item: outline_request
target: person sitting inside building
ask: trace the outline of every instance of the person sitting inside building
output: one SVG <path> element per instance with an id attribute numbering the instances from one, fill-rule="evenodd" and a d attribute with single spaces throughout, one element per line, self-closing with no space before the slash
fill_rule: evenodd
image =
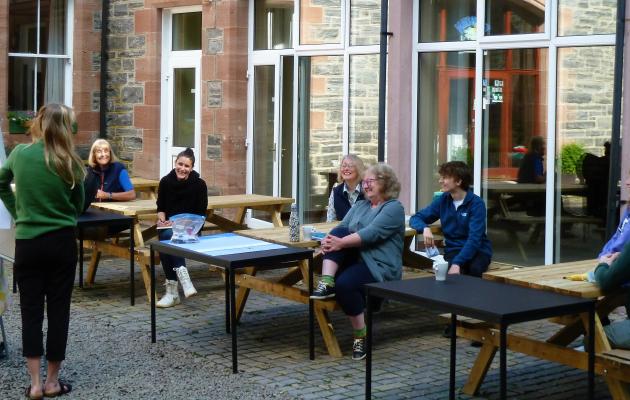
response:
<path id="1" fill-rule="evenodd" d="M 335 297 L 344 312 L 349 318 L 354 331 L 353 354 L 352 359 L 359 360 L 365 358 L 366 327 L 364 317 L 364 310 L 366 305 L 364 285 L 368 283 L 399 280 L 402 274 L 402 256 L 405 228 L 404 206 L 397 200 L 400 190 L 400 184 L 392 168 L 385 164 L 380 163 L 367 168 L 362 184 L 366 199 L 356 202 L 340 223 L 322 240 L 321 247 L 323 254 L 322 276 L 311 298 L 320 299 Z"/>
<path id="2" fill-rule="evenodd" d="M 533 183 L 537 184 L 541 184 L 545 183 L 544 159 L 545 149 L 545 142 L 543 137 L 539 136 L 533 136 L 530 141 L 530 146 L 527 152 L 521 160 L 518 172 L 517 182 L 523 184 Z M 518 199 L 522 204 L 523 208 L 529 216 L 545 216 L 545 192 L 535 192 L 533 193 L 527 193 L 519 194 Z"/>
<path id="3" fill-rule="evenodd" d="M 492 259 L 492 250 L 490 242 L 486 235 L 486 207 L 484 201 L 470 189 L 472 177 L 469 167 L 462 161 L 451 161 L 441 165 L 439 169 L 439 181 L 443 194 L 435 198 L 430 205 L 413 215 L 408 223 L 418 232 L 422 232 L 425 246 L 429 247 L 434 245 L 434 237 L 428 225 L 440 219 L 445 242 L 444 259 L 449 262 L 449 274 L 465 274 L 480 277 L 487 269 Z"/>
<path id="4" fill-rule="evenodd" d="M 585 154 L 582 163 L 582 174 L 586 187 L 587 215 L 598 217 L 603 220 L 606 218 L 607 206 L 607 197 L 606 195 L 609 183 L 610 155 L 610 142 L 604 143 L 604 156 L 598 157 L 590 153 Z"/>
<path id="5" fill-rule="evenodd" d="M 341 221 L 353 205 L 358 201 L 364 199 L 364 195 L 361 187 L 361 180 L 365 169 L 363 161 L 357 156 L 352 154 L 348 154 L 343 157 L 341 161 L 338 173 L 338 183 L 331 191 L 328 205 L 326 222 Z"/>

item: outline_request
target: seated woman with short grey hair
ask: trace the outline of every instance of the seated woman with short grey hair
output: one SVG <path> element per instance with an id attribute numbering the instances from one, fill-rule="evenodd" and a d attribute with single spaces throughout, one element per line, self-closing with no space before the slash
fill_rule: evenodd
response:
<path id="1" fill-rule="evenodd" d="M 400 279 L 402 274 L 402 256 L 405 226 L 404 206 L 397 200 L 400 190 L 400 184 L 393 170 L 389 165 L 380 163 L 368 168 L 363 178 L 362 184 L 366 199 L 356 202 L 338 226 L 333 229 L 322 241 L 323 262 L 321 279 L 311 298 L 320 299 L 335 297 L 344 312 L 349 318 L 354 330 L 353 359 L 360 360 L 365 357 L 365 347 L 366 327 L 364 319 L 365 299 L 364 285 L 368 283 L 396 280 Z"/>

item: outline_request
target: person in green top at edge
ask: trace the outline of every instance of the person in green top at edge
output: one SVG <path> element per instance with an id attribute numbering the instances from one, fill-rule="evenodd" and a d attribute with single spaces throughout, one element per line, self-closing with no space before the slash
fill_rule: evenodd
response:
<path id="1" fill-rule="evenodd" d="M 85 172 L 80 158 L 75 152 L 71 134 L 74 117 L 72 109 L 61 104 L 49 104 L 42 107 L 33 121 L 29 130 L 33 143 L 16 145 L 6 162 L 0 169 L 0 198 L 15 220 L 16 234 L 14 271 L 20 293 L 23 351 L 31 381 L 24 395 L 31 399 L 38 399 L 66 394 L 72 390 L 72 386 L 59 379 L 59 371 L 65 356 L 68 333 L 71 297 L 77 259 L 77 250 L 75 230 L 78 215 L 82 212 L 84 200 L 83 180 Z M 45 303 L 47 308 L 48 326 L 46 345 L 47 374 L 44 382 L 40 375 L 40 358 L 44 354 L 42 329 Z M 13 180 L 16 186 L 16 194 L 12 192 L 10 185 Z"/>

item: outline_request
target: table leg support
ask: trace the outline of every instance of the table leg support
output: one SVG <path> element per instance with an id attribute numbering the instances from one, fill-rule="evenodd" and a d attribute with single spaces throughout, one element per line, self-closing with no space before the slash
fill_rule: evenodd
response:
<path id="1" fill-rule="evenodd" d="M 314 341 L 314 300 L 310 297 L 313 292 L 313 280 L 314 276 L 313 269 L 313 260 L 311 255 L 308 260 L 309 288 L 308 286 L 309 294 L 309 356 L 310 360 L 315 360 Z"/>
<path id="2" fill-rule="evenodd" d="M 83 233 L 81 228 L 79 228 L 79 261 L 78 259 L 79 265 L 79 287 L 83 289 L 83 260 L 84 256 L 83 241 Z"/>
<path id="3" fill-rule="evenodd" d="M 231 332 L 230 326 L 231 328 L 230 305 L 230 275 L 227 271 L 224 273 L 225 277 L 224 281 L 225 289 L 225 322 L 226 334 Z"/>
<path id="4" fill-rule="evenodd" d="M 134 268 L 134 262 L 135 244 L 133 232 L 133 219 L 130 224 L 130 266 L 130 300 L 131 306 L 135 306 L 135 289 Z M 151 257 L 154 257 L 153 252 L 151 252 Z M 154 266 L 154 259 L 152 262 Z M 152 295 L 155 296 L 155 294 Z"/>
<path id="5" fill-rule="evenodd" d="M 153 246 L 150 246 L 150 292 L 151 314 L 151 339 L 152 343 L 156 343 L 156 319 L 155 284 L 155 257 L 154 253 Z"/>
<path id="6" fill-rule="evenodd" d="M 365 399 L 367 400 L 371 399 L 371 391 L 372 359 L 372 338 L 373 334 L 372 323 L 372 305 L 373 298 L 370 294 L 370 291 L 368 287 L 367 292 L 366 317 L 366 328 L 367 332 L 366 345 L 366 369 L 365 392 Z"/>
<path id="7" fill-rule="evenodd" d="M 457 334 L 456 336 L 457 322 L 457 315 L 453 313 L 451 315 L 450 330 L 451 328 L 450 349 L 450 364 L 449 387 L 449 400 L 455 400 L 455 392 L 456 358 L 456 342 Z"/>
<path id="8" fill-rule="evenodd" d="M 230 315 L 232 323 L 230 327 L 231 327 L 232 354 L 232 359 L 233 373 L 238 373 L 237 348 L 237 336 L 236 311 L 235 296 L 236 298 L 235 289 L 235 276 L 234 269 L 230 268 L 229 272 L 230 288 Z"/>
<path id="9" fill-rule="evenodd" d="M 594 303 L 589 311 L 588 332 L 588 350 L 588 399 L 594 399 L 594 375 L 595 353 L 595 306 Z"/>
<path id="10" fill-rule="evenodd" d="M 507 374 L 506 351 L 507 338 L 506 336 L 507 326 L 501 322 L 500 329 L 500 399 L 505 400 L 507 397 Z"/>

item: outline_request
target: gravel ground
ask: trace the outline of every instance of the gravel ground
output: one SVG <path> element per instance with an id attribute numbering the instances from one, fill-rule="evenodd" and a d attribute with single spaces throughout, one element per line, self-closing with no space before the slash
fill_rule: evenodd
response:
<path id="1" fill-rule="evenodd" d="M 104 315 L 96 316 L 72 305 L 71 322 L 67 357 L 59 376 L 73 385 L 73 392 L 64 398 L 70 399 L 267 399 L 289 399 L 289 396 L 250 382 L 245 374 L 232 375 L 229 368 L 217 367 L 201 357 L 176 349 L 168 350 L 168 344 L 151 345 L 145 334 L 140 335 Z M 24 359 L 21 355 L 20 321 L 18 300 L 14 296 L 15 302 L 3 317 L 6 329 L 10 332 L 10 356 L 0 361 L 0 399 L 20 399 L 29 383 Z"/>

